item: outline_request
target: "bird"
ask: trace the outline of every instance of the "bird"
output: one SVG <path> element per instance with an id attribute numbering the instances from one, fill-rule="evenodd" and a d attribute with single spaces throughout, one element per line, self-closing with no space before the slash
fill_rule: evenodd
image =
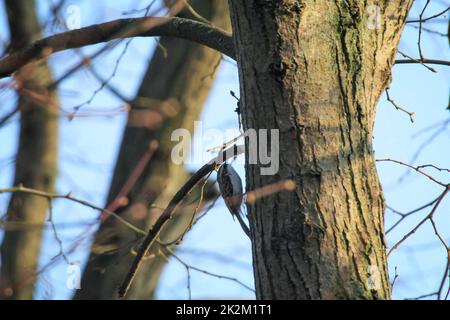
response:
<path id="1" fill-rule="evenodd" d="M 251 237 L 251 233 L 249 227 L 245 223 L 243 219 L 242 214 L 241 207 L 243 199 L 243 188 L 241 178 L 231 165 L 230 165 L 225 162 L 218 169 L 217 179 L 220 191 L 225 203 L 233 218 L 236 217 L 243 230 L 250 239 Z"/>

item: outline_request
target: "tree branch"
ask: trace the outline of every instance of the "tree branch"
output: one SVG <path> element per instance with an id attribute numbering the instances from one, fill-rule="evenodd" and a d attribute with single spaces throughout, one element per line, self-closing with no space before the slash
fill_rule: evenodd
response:
<path id="1" fill-rule="evenodd" d="M 234 48 L 231 35 L 219 28 L 189 19 L 174 17 L 170 18 L 164 17 L 148 17 L 144 18 L 133 18 L 116 20 L 58 34 L 39 40 L 23 49 L 12 53 L 6 56 L 0 60 L 0 78 L 7 77 L 31 61 L 44 58 L 56 52 L 100 43 L 116 39 L 120 39 L 132 37 L 147 37 L 168 36 L 180 38 L 193 41 L 200 44 L 207 46 L 235 59 Z"/>
<path id="2" fill-rule="evenodd" d="M 21 185 L 10 188 L 0 189 L 0 194 L 7 193 L 18 193 L 34 195 L 35 196 L 50 199 L 48 200 L 59 199 L 66 199 L 79 204 L 90 208 L 98 211 L 105 215 L 114 217 L 122 223 L 131 230 L 139 234 L 145 235 L 146 233 L 132 224 L 127 221 L 119 215 L 114 212 L 107 209 L 97 206 L 86 201 L 72 196 L 71 193 L 65 194 L 58 194 L 25 187 Z"/>
<path id="3" fill-rule="evenodd" d="M 135 276 L 137 271 L 140 266 L 145 255 L 156 239 L 159 235 L 161 230 L 164 226 L 173 216 L 173 214 L 177 207 L 195 186 L 198 182 L 215 169 L 217 165 L 244 152 L 244 146 L 234 146 L 219 153 L 219 155 L 200 168 L 177 192 L 173 197 L 165 209 L 149 231 L 145 238 L 141 244 L 131 267 L 119 289 L 118 294 L 120 298 L 124 297 L 128 291 Z"/>
<path id="4" fill-rule="evenodd" d="M 431 59 L 400 59 L 395 61 L 395 64 L 432 64 L 439 65 L 450 66 L 450 61 L 441 60 Z"/>

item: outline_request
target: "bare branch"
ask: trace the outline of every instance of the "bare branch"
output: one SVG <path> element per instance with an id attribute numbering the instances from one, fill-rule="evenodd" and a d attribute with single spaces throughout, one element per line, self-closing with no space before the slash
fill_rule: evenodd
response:
<path id="1" fill-rule="evenodd" d="M 118 293 L 120 298 L 124 297 L 128 291 L 139 267 L 140 267 L 144 257 L 149 249 L 155 241 L 164 225 L 171 219 L 175 210 L 183 200 L 189 193 L 203 178 L 214 170 L 215 170 L 216 166 L 229 159 L 235 157 L 235 156 L 244 152 L 244 148 L 243 146 L 235 148 L 236 144 L 234 146 L 224 151 L 219 153 L 219 155 L 200 168 L 177 192 L 173 197 L 166 208 L 161 214 L 160 216 L 149 231 L 142 243 L 138 251 L 131 267 L 119 289 Z"/>
<path id="2" fill-rule="evenodd" d="M 410 59 L 403 59 L 397 60 L 396 59 L 395 64 L 417 64 L 415 63 L 424 64 L 432 64 L 439 65 L 450 66 L 450 61 L 443 60 L 429 59 L 423 58 L 425 59 L 418 59 L 412 58 Z"/>
<path id="3" fill-rule="evenodd" d="M 413 20 L 409 20 L 405 22 L 407 23 L 421 23 L 429 21 L 443 15 L 448 11 L 450 10 L 450 6 L 448 7 L 442 11 L 427 18 L 421 18 Z"/>
<path id="4" fill-rule="evenodd" d="M 4 189 L 0 189 L 0 194 L 5 193 L 20 193 L 31 194 L 40 197 L 46 198 L 50 200 L 53 199 L 66 199 L 71 201 L 93 209 L 103 213 L 108 216 L 112 216 L 118 220 L 130 229 L 134 231 L 138 234 L 145 234 L 145 232 L 127 221 L 115 213 L 111 211 L 97 206 L 84 200 L 73 197 L 70 193 L 65 195 L 46 192 L 38 190 L 27 188 L 23 186 L 19 185 L 20 186 Z"/>
<path id="5" fill-rule="evenodd" d="M 421 174 L 429 179 L 434 182 L 442 186 L 447 188 L 448 184 L 442 182 L 436 179 L 422 170 L 420 169 L 424 167 L 423 166 L 415 167 L 413 166 L 397 160 L 389 159 L 378 159 L 375 161 L 380 162 L 390 162 L 398 164 L 409 168 Z"/>
<path id="6" fill-rule="evenodd" d="M 389 257 L 391 253 L 395 250 L 404 242 L 419 230 L 419 229 L 423 224 L 429 220 L 432 222 L 432 223 L 434 227 L 433 217 L 437 209 L 440 205 L 442 201 L 449 192 L 450 190 L 450 186 L 445 188 L 445 189 L 441 194 L 429 214 L 424 218 L 409 232 L 391 248 L 387 254 L 388 258 Z M 447 251 L 448 251 L 448 247 L 446 246 Z"/>
<path id="7" fill-rule="evenodd" d="M 400 216 L 401 218 L 385 232 L 388 234 L 395 228 L 405 219 L 410 216 L 427 208 L 435 204 L 439 199 L 439 197 L 432 201 L 413 210 L 406 213 L 403 213 L 396 210 L 389 206 L 387 206 L 387 209 Z"/>
<path id="8" fill-rule="evenodd" d="M 396 109 L 403 112 L 407 114 L 410 118 L 411 123 L 414 123 L 414 112 L 411 112 L 401 107 L 392 99 L 391 98 L 388 89 L 389 91 L 389 88 L 385 90 L 386 95 L 387 99 L 387 101 L 391 103 Z"/>
<path id="9" fill-rule="evenodd" d="M 0 127 L 4 126 L 5 124 L 19 112 L 19 108 L 16 107 L 5 115 L 4 117 L 0 118 Z"/>
<path id="10" fill-rule="evenodd" d="M 164 247 L 164 251 L 165 250 L 170 253 L 171 257 L 172 256 L 188 270 L 188 286 L 189 296 L 191 296 L 190 287 L 190 274 L 189 270 L 193 270 L 215 278 L 228 280 L 236 283 L 252 292 L 255 292 L 255 290 L 241 281 L 236 278 L 222 275 L 210 272 L 191 265 L 182 260 L 173 250 L 168 247 Z"/>
<path id="11" fill-rule="evenodd" d="M 232 58 L 235 57 L 231 35 L 219 28 L 189 19 L 174 17 L 169 18 L 165 17 L 148 17 L 144 18 L 133 18 L 116 20 L 54 35 L 40 40 L 22 50 L 10 54 L 0 60 L 0 78 L 7 77 L 31 61 L 45 58 L 56 52 L 100 43 L 116 39 L 120 39 L 134 37 L 153 37 L 164 36 L 175 37 L 193 41 L 197 43 L 205 45 L 222 53 Z"/>

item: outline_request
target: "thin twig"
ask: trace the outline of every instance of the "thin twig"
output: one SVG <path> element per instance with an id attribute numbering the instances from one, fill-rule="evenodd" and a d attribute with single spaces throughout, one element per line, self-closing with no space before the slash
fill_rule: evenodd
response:
<path id="1" fill-rule="evenodd" d="M 438 201 L 439 197 L 432 201 L 422 206 L 411 211 L 406 213 L 402 213 L 394 209 L 389 206 L 387 206 L 387 209 L 398 215 L 400 215 L 401 218 L 389 228 L 386 232 L 387 235 L 389 233 L 394 229 L 405 219 L 410 216 L 427 208 L 433 205 Z"/>
<path id="2" fill-rule="evenodd" d="M 108 210 L 97 206 L 86 201 L 72 196 L 70 193 L 64 195 L 62 194 L 50 193 L 25 187 L 20 185 L 12 188 L 0 189 L 0 194 L 5 193 L 20 193 L 31 194 L 36 196 L 43 197 L 49 199 L 66 199 L 101 212 L 105 214 L 113 217 L 118 220 L 126 226 L 131 230 L 139 234 L 146 234 L 146 232 L 130 223 L 124 219 L 114 212 Z"/>
<path id="3" fill-rule="evenodd" d="M 420 59 L 416 59 L 406 54 L 399 50 L 398 51 L 402 56 L 422 65 L 429 70 L 434 73 L 437 73 L 437 70 L 426 65 L 424 61 L 424 59 L 422 56 Z"/>
<path id="4" fill-rule="evenodd" d="M 220 279 L 223 279 L 228 280 L 234 282 L 247 289 L 250 291 L 255 292 L 255 290 L 241 281 L 236 278 L 213 273 L 191 265 L 182 260 L 175 252 L 168 247 L 164 247 L 164 250 L 168 251 L 170 254 L 172 256 L 179 262 L 185 266 L 185 267 L 204 274 Z"/>
<path id="5" fill-rule="evenodd" d="M 424 19 L 422 18 L 413 20 L 409 20 L 405 22 L 407 23 L 421 23 L 429 21 L 443 15 L 448 11 L 450 10 L 450 6 L 438 13 L 429 17 Z"/>
<path id="6" fill-rule="evenodd" d="M 64 252 L 63 245 L 63 243 L 61 239 L 58 234 L 56 227 L 53 220 L 53 206 L 52 199 L 50 198 L 48 198 L 49 206 L 49 216 L 48 221 L 50 222 L 55 239 L 57 242 L 59 246 L 59 251 L 58 255 L 61 255 L 64 259 L 67 264 L 70 264 L 70 261 L 67 256 Z"/>
<path id="7" fill-rule="evenodd" d="M 387 97 L 387 101 L 391 103 L 396 109 L 403 112 L 407 114 L 410 118 L 411 123 L 414 123 L 414 112 L 410 112 L 403 108 L 398 105 L 395 101 L 391 99 L 388 89 L 386 89 L 385 92 Z"/>
<path id="8" fill-rule="evenodd" d="M 432 64 L 439 65 L 450 66 L 450 61 L 433 59 L 429 59 L 423 58 L 425 59 L 418 59 L 412 58 L 410 59 L 401 60 L 397 60 L 396 59 L 395 64 L 412 64 L 416 63 L 425 64 Z"/>
<path id="9" fill-rule="evenodd" d="M 395 163 L 400 165 L 405 166 L 423 175 L 432 181 L 444 187 L 446 187 L 449 185 L 436 179 L 427 173 L 421 170 L 420 167 L 415 167 L 406 163 L 396 160 L 387 158 L 385 159 L 378 159 L 375 161 L 380 162 L 390 162 Z"/>
<path id="10" fill-rule="evenodd" d="M 419 17 L 419 27 L 418 36 L 418 40 L 417 42 L 420 59 L 424 59 L 422 51 L 421 44 L 422 30 L 423 16 L 426 10 L 426 9 L 431 1 L 432 0 L 427 0 L 427 1 L 422 10 Z"/>
<path id="11" fill-rule="evenodd" d="M 0 119 L 0 127 L 1 127 L 7 123 L 7 122 L 19 112 L 19 108 L 17 107 L 12 110 Z"/>
<path id="12" fill-rule="evenodd" d="M 423 219 L 409 232 L 400 240 L 390 249 L 387 255 L 388 256 L 395 250 L 405 241 L 417 231 L 427 220 L 431 219 L 442 201 L 448 193 L 450 189 L 449 187 L 445 187 L 447 188 L 443 191 L 435 205 L 433 207 L 430 213 Z"/>
<path id="13" fill-rule="evenodd" d="M 396 281 L 399 276 L 398 275 L 397 270 L 397 266 L 395 266 L 395 271 L 394 278 L 391 284 L 391 290 L 393 289 Z"/>

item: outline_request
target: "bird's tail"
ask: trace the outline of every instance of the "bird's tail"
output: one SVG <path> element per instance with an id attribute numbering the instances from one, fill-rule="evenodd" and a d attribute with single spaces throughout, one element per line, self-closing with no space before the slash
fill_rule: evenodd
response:
<path id="1" fill-rule="evenodd" d="M 248 237 L 251 239 L 251 233 L 249 228 L 245 223 L 242 216 L 241 212 L 240 212 L 237 214 L 232 216 L 236 216 L 241 227 Z"/>

